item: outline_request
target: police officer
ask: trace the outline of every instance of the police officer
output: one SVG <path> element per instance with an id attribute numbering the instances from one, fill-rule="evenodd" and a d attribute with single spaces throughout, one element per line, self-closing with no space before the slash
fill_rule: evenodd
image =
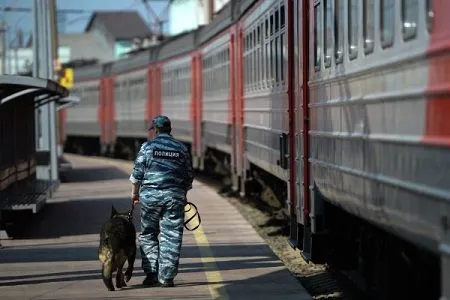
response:
<path id="1" fill-rule="evenodd" d="M 184 209 L 187 191 L 192 188 L 193 174 L 190 155 L 185 145 L 175 139 L 171 135 L 171 122 L 167 116 L 157 116 L 152 120 L 152 124 L 149 130 L 155 130 L 156 136 L 153 140 L 148 141 L 142 145 L 136 159 L 130 180 L 133 184 L 132 193 L 132 203 L 141 203 L 141 233 L 139 238 L 143 269 L 146 275 L 143 285 L 169 287 L 174 286 L 173 279 L 177 275 L 182 242 L 184 218 Z M 160 241 L 157 240 L 160 233 Z"/>

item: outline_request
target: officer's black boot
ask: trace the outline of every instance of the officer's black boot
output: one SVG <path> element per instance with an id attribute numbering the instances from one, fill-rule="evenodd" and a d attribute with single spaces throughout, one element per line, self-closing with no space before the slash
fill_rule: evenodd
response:
<path id="1" fill-rule="evenodd" d="M 174 283 L 173 280 L 170 280 L 164 283 L 160 283 L 160 286 L 163 287 L 174 287 Z"/>
<path id="2" fill-rule="evenodd" d="M 143 282 L 143 285 L 148 286 L 158 286 L 159 282 L 158 283 L 157 275 L 153 273 L 149 273 L 151 274 L 147 274 L 146 277 Z"/>

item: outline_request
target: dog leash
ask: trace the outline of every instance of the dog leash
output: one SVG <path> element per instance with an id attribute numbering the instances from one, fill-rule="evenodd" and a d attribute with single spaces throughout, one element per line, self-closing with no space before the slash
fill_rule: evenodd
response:
<path id="1" fill-rule="evenodd" d="M 192 203 L 187 201 L 185 205 L 185 213 L 189 212 L 193 207 L 195 210 L 195 211 L 194 215 L 184 222 L 184 227 L 189 231 L 193 231 L 197 229 L 201 224 L 201 218 L 198 209 L 195 204 Z M 188 228 L 187 225 L 195 216 L 198 216 L 198 225 L 191 229 Z M 189 209 L 187 210 L 186 211 L 186 206 L 189 206 Z"/>
<path id="2" fill-rule="evenodd" d="M 193 231 L 197 229 L 201 224 L 201 219 L 197 206 L 191 202 L 189 202 L 187 201 L 185 205 L 185 213 L 189 212 L 193 207 L 195 210 L 195 211 L 194 215 L 189 218 L 188 220 L 184 221 L 184 225 L 185 229 L 189 231 Z M 187 226 L 189 222 L 195 218 L 197 215 L 198 217 L 198 225 L 193 228 L 190 228 Z M 131 209 L 128 214 L 128 220 L 131 221 L 133 216 L 133 213 L 135 205 L 133 202 L 132 205 Z M 187 206 L 189 207 L 187 211 L 186 209 L 186 205 Z"/>
<path id="3" fill-rule="evenodd" d="M 132 205 L 131 209 L 128 214 L 128 220 L 131 221 L 133 216 L 133 212 L 135 205 L 132 201 Z"/>

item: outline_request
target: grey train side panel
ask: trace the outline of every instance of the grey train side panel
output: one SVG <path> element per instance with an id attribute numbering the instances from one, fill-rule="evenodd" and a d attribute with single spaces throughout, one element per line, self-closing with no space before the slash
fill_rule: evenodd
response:
<path id="1" fill-rule="evenodd" d="M 226 153 L 231 154 L 231 138 L 232 140 L 231 131 L 231 125 L 229 124 L 220 123 L 207 121 L 203 121 L 202 126 L 203 137 L 202 137 L 205 147 L 210 147 Z"/>
<path id="2" fill-rule="evenodd" d="M 126 120 L 117 123 L 117 133 L 118 137 L 122 137 L 131 138 L 135 137 L 142 138 L 147 138 L 148 136 L 148 132 L 147 123 L 143 120 Z"/>
<path id="3" fill-rule="evenodd" d="M 284 1 L 263 1 L 241 22 L 244 26 L 244 54 L 244 109 L 245 159 L 284 181 L 288 180 L 288 166 L 281 166 L 281 148 L 280 137 L 284 136 L 282 145 L 286 145 L 289 126 L 288 118 L 289 104 L 287 90 L 288 86 L 286 81 L 288 60 L 286 48 L 287 44 L 287 31 L 286 20 L 278 16 L 286 16 L 285 12 Z M 262 37 L 255 43 L 252 38 L 260 29 Z M 269 27 L 270 19 L 279 21 L 275 26 Z"/>
<path id="4" fill-rule="evenodd" d="M 192 138 L 193 126 L 191 121 L 177 120 L 171 120 L 172 126 L 172 135 L 176 138 L 181 140 L 185 142 L 192 142 Z"/>
<path id="5" fill-rule="evenodd" d="M 194 30 L 196 31 L 192 31 L 185 33 L 181 34 L 163 43 L 160 47 L 158 56 L 158 60 L 160 61 L 174 57 L 180 55 L 186 54 L 196 49 L 196 37 L 198 30 Z"/>
<path id="6" fill-rule="evenodd" d="M 84 121 L 84 122 L 69 121 L 66 123 L 67 129 L 67 134 L 71 136 L 77 136 L 81 137 L 85 136 L 90 137 L 99 137 L 100 135 L 101 130 L 100 126 L 98 122 L 88 122 Z"/>
<path id="7" fill-rule="evenodd" d="M 98 79 L 102 77 L 103 75 L 103 65 L 95 65 L 91 66 L 87 66 L 79 68 L 74 69 L 74 79 L 75 83 L 77 83 L 81 81 L 85 81 L 89 80 Z"/>
<path id="8" fill-rule="evenodd" d="M 110 69 L 111 74 L 116 74 L 122 72 L 129 71 L 135 69 L 140 69 L 144 68 L 150 64 L 150 52 L 148 51 L 143 51 L 128 57 L 129 58 L 119 60 L 112 63 Z"/>

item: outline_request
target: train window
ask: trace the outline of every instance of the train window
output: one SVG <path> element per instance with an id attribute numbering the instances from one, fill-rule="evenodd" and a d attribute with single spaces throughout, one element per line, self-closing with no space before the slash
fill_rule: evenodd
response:
<path id="1" fill-rule="evenodd" d="M 324 32 L 323 30 L 324 36 L 324 48 L 323 46 L 324 54 L 324 63 L 325 67 L 330 67 L 331 65 L 332 41 L 332 19 L 331 0 L 324 0 L 323 8 L 323 12 L 324 18 L 323 17 L 324 25 Z"/>
<path id="2" fill-rule="evenodd" d="M 249 35 L 247 35 L 247 54 L 246 52 L 244 60 L 245 58 L 246 69 L 245 73 L 246 81 L 245 79 L 246 89 L 248 89 L 249 83 L 249 77 L 250 63 L 248 58 L 249 40 Z"/>
<path id="3" fill-rule="evenodd" d="M 419 0 L 402 0 L 402 8 L 401 12 L 402 16 L 402 28 L 403 38 L 405 41 L 411 39 L 415 37 L 417 32 L 417 27 L 419 15 Z"/>
<path id="4" fill-rule="evenodd" d="M 279 12 L 277 9 L 274 14 L 275 16 L 274 27 L 275 27 L 274 31 L 276 34 L 279 30 L 280 21 L 279 18 Z"/>
<path id="5" fill-rule="evenodd" d="M 206 59 L 205 56 L 202 60 L 202 67 L 203 89 L 204 91 L 208 91 L 207 80 L 207 72 Z"/>
<path id="6" fill-rule="evenodd" d="M 262 36 L 260 47 L 260 61 L 261 65 L 260 72 L 261 87 L 263 88 L 263 84 L 265 76 L 265 61 L 264 47 L 265 43 L 264 36 Z M 264 22 L 263 20 L 260 24 L 262 35 L 264 32 Z"/>
<path id="7" fill-rule="evenodd" d="M 244 51 L 245 53 L 248 49 L 248 35 L 245 35 L 244 40 Z"/>
<path id="8" fill-rule="evenodd" d="M 254 84 L 254 89 L 256 89 L 258 81 L 259 64 L 257 59 L 258 59 L 257 55 L 258 47 L 257 27 L 258 26 L 255 26 L 253 30 L 253 39 L 254 43 L 253 48 L 253 54 L 254 72 L 253 76 Z"/>
<path id="9" fill-rule="evenodd" d="M 270 68 L 271 72 L 270 72 L 268 77 L 267 77 L 269 80 L 269 84 L 272 84 L 273 80 L 275 77 L 276 68 L 277 66 L 275 56 L 276 54 L 274 44 L 274 38 L 271 38 L 269 44 L 270 44 L 269 49 L 270 47 L 270 55 L 269 60 Z"/>
<path id="10" fill-rule="evenodd" d="M 373 52 L 374 46 L 374 28 L 375 22 L 374 18 L 375 10 L 375 6 L 374 0 L 365 0 L 363 3 L 363 34 L 364 50 L 365 54 L 369 54 Z"/>
<path id="11" fill-rule="evenodd" d="M 280 28 L 284 28 L 285 24 L 285 9 L 284 5 L 281 5 L 280 8 Z"/>
<path id="12" fill-rule="evenodd" d="M 285 36 L 286 36 L 285 32 L 283 32 L 280 39 L 281 43 L 281 80 L 284 81 L 285 79 L 285 75 L 286 67 L 285 69 L 286 61 L 286 52 L 287 50 L 285 48 Z"/>
<path id="13" fill-rule="evenodd" d="M 208 72 L 207 74 L 208 88 L 210 92 L 213 90 L 213 84 L 212 80 L 213 70 L 211 64 L 211 56 L 209 56 L 207 61 L 208 63 Z"/>
<path id="14" fill-rule="evenodd" d="M 265 27 L 264 25 L 265 29 L 265 38 L 267 39 L 269 35 L 268 32 L 269 34 L 269 22 L 267 17 L 266 16 L 265 23 Z"/>
<path id="15" fill-rule="evenodd" d="M 335 15 L 334 13 L 335 21 L 335 26 L 334 30 L 335 36 L 335 58 L 336 64 L 342 63 L 343 59 L 343 52 L 344 30 L 344 9 L 345 9 L 343 0 L 335 0 Z"/>
<path id="16" fill-rule="evenodd" d="M 348 35 L 349 55 L 349 59 L 353 59 L 357 58 L 358 50 L 358 30 L 359 26 L 358 21 L 358 11 L 360 0 L 349 0 L 348 3 Z"/>
<path id="17" fill-rule="evenodd" d="M 211 57 L 209 56 L 206 61 L 207 67 L 207 82 L 208 90 L 211 91 L 212 89 L 212 82 L 211 78 L 212 76 L 211 61 Z"/>
<path id="18" fill-rule="evenodd" d="M 249 76 L 250 90 L 253 86 L 254 80 L 254 70 L 255 66 L 254 61 L 254 38 L 253 31 L 251 31 L 250 34 L 250 42 L 249 55 L 248 53 L 249 59 Z"/>
<path id="19" fill-rule="evenodd" d="M 255 59 L 256 69 L 255 74 L 256 88 L 259 88 L 259 86 L 261 79 L 261 71 L 262 73 L 260 58 L 261 47 L 260 46 L 261 43 L 259 34 L 260 30 L 259 24 L 257 27 L 257 44 L 255 50 Z"/>
<path id="20" fill-rule="evenodd" d="M 381 37 L 382 47 L 384 48 L 392 46 L 394 41 L 395 23 L 395 0 L 380 0 L 380 23 Z"/>
<path id="21" fill-rule="evenodd" d="M 257 32 L 256 37 L 257 35 L 257 40 L 258 46 L 261 42 L 261 28 L 259 23 L 257 26 Z"/>
<path id="22" fill-rule="evenodd" d="M 282 40 L 282 35 L 280 31 L 280 20 L 279 13 L 280 15 L 279 7 L 275 12 L 277 28 L 276 33 L 277 31 L 277 35 L 274 42 L 275 44 L 275 79 L 277 83 L 281 83 L 281 74 L 282 54 L 281 56 L 282 49 L 282 45 L 281 38 Z"/>
<path id="23" fill-rule="evenodd" d="M 268 47 L 270 46 L 269 42 L 266 42 L 265 45 L 265 53 L 266 57 L 265 61 L 266 69 L 266 84 L 269 85 L 269 83 L 271 76 L 271 58 L 270 60 L 271 53 L 271 49 Z"/>
<path id="24" fill-rule="evenodd" d="M 245 89 L 247 88 L 248 80 L 248 74 L 247 76 L 248 68 L 248 60 L 246 56 L 248 46 L 248 36 L 245 36 L 244 41 L 244 85 Z"/>
<path id="25" fill-rule="evenodd" d="M 249 51 L 247 57 L 249 61 L 249 68 L 248 72 L 249 78 L 249 87 L 251 90 L 253 83 L 254 68 L 253 57 L 253 51 L 254 47 L 253 42 L 253 36 L 252 31 L 249 33 L 250 37 L 249 41 L 250 41 L 249 47 Z"/>
<path id="26" fill-rule="evenodd" d="M 227 78 L 226 76 L 227 82 L 227 86 L 231 85 L 230 84 L 230 66 L 231 68 L 230 59 L 230 49 L 228 46 L 226 51 L 227 61 Z"/>
<path id="27" fill-rule="evenodd" d="M 431 32 L 434 18 L 434 14 L 432 2 L 434 0 L 426 0 L 426 14 L 427 28 L 428 32 Z"/>
<path id="28" fill-rule="evenodd" d="M 272 13 L 270 16 L 270 27 L 269 32 L 270 30 L 270 34 L 271 36 L 274 32 L 274 16 Z"/>
<path id="29" fill-rule="evenodd" d="M 314 55 L 314 64 L 316 71 L 320 70 L 320 58 L 321 60 L 320 53 L 321 53 L 320 48 L 320 44 L 319 35 L 321 31 L 320 13 L 320 3 L 319 1 L 315 1 L 314 5 L 314 50 L 315 48 Z"/>
<path id="30" fill-rule="evenodd" d="M 256 53 L 256 68 L 257 66 L 256 74 L 256 78 L 257 86 L 259 87 L 261 79 L 262 66 L 261 65 L 261 28 L 259 23 L 258 22 L 256 29 L 257 44 Z"/>
<path id="31" fill-rule="evenodd" d="M 275 81 L 278 82 L 280 81 L 280 72 L 279 67 L 280 63 L 279 54 L 279 42 L 280 36 L 276 36 L 274 40 L 274 46 L 275 52 L 274 56 L 275 68 Z"/>

